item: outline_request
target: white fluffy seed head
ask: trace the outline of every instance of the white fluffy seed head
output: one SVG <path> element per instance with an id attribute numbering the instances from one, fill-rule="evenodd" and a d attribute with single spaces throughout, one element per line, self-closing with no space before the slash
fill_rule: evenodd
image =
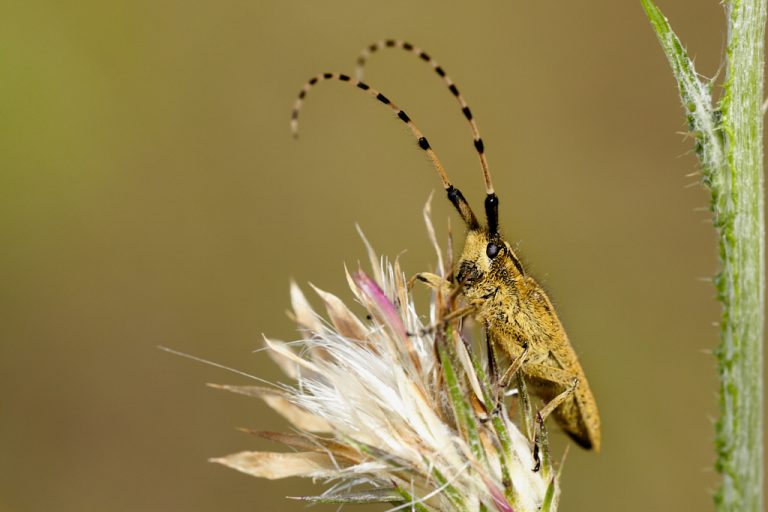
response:
<path id="1" fill-rule="evenodd" d="M 353 294 L 365 311 L 358 317 L 336 296 L 316 289 L 330 320 L 317 313 L 296 284 L 291 284 L 292 311 L 304 338 L 291 343 L 267 341 L 267 350 L 291 381 L 276 390 L 235 386 L 222 388 L 261 397 L 275 410 L 289 420 L 298 432 L 275 439 L 275 434 L 261 434 L 300 450 L 295 453 L 243 452 L 213 460 L 257 477 L 280 478 L 291 476 L 318 477 L 337 483 L 320 496 L 301 498 L 309 501 L 343 503 L 379 502 L 391 504 L 393 510 L 454 511 L 522 511 L 555 510 L 559 489 L 546 453 L 540 470 L 534 472 L 533 445 L 511 420 L 504 404 L 494 413 L 493 394 L 478 354 L 469 350 L 456 325 L 440 320 L 453 310 L 446 291 L 436 289 L 426 317 L 418 314 L 400 267 L 378 259 L 369 247 L 374 273 L 371 277 L 359 271 L 347 277 Z"/>

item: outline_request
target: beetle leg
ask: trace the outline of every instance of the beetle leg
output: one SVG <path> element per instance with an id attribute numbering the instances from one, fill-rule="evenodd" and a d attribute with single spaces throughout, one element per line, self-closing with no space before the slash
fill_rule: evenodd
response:
<path id="1" fill-rule="evenodd" d="M 408 288 L 412 289 L 416 281 L 422 282 L 428 287 L 434 290 L 441 291 L 447 291 L 451 285 L 449 281 L 436 274 L 427 272 L 425 272 L 416 274 L 408 280 Z"/>
<path id="2" fill-rule="evenodd" d="M 503 388 L 508 386 L 510 382 L 512 377 L 521 369 L 524 363 L 528 353 L 529 346 L 528 342 L 523 342 L 522 348 L 523 348 L 522 352 L 513 360 L 509 367 L 505 372 L 499 382 L 499 386 Z"/>

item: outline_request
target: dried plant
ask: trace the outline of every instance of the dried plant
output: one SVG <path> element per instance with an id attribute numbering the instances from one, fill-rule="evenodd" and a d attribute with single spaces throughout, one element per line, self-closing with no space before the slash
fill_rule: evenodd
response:
<path id="1" fill-rule="evenodd" d="M 293 433 L 249 432 L 293 448 L 291 452 L 244 451 L 212 460 L 251 475 L 271 479 L 297 476 L 323 480 L 329 487 L 319 495 L 298 499 L 327 503 L 388 503 L 392 510 L 439 511 L 555 511 L 559 495 L 558 478 L 551 464 L 543 421 L 534 422 L 524 383 L 518 378 L 517 398 L 519 422 L 512 421 L 509 411 L 488 379 L 482 352 L 454 313 L 461 307 L 456 294 L 446 286 L 434 287 L 428 314 L 419 314 L 413 301 L 409 285 L 399 265 L 377 257 L 366 240 L 373 275 L 359 271 L 346 275 L 350 288 L 364 311 L 362 318 L 355 315 L 338 297 L 315 288 L 327 311 L 327 321 L 313 309 L 297 285 L 291 287 L 293 315 L 303 337 L 290 343 L 266 339 L 266 350 L 292 382 L 270 386 L 214 385 L 221 389 L 260 398 L 292 424 Z M 446 270 L 430 221 L 428 204 L 424 211 L 430 238 L 438 252 L 439 270 Z"/>

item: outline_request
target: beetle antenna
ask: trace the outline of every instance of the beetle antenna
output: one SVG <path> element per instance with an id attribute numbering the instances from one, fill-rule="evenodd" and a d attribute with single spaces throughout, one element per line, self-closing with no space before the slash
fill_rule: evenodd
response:
<path id="1" fill-rule="evenodd" d="M 487 195 L 494 193 L 490 172 L 485 153 L 485 147 L 476 122 L 466 101 L 453 80 L 447 75 L 443 68 L 428 54 L 420 48 L 406 41 L 393 39 L 385 39 L 372 44 L 365 48 L 358 57 L 356 68 L 356 76 L 358 80 L 362 80 L 364 66 L 373 54 L 383 49 L 390 48 L 398 48 L 409 52 L 417 56 L 423 61 L 430 65 L 435 72 L 443 81 L 460 106 L 463 114 L 469 123 L 473 137 L 473 145 L 478 154 L 483 174 Z"/>
<path id="2" fill-rule="evenodd" d="M 479 223 L 462 193 L 451 182 L 442 164 L 425 136 L 407 114 L 387 97 L 377 90 L 371 87 L 367 83 L 353 79 L 347 75 L 339 73 L 324 73 L 315 76 L 306 82 L 299 93 L 293 108 L 291 118 L 291 129 L 295 138 L 298 134 L 298 123 L 299 115 L 307 94 L 318 82 L 331 80 L 345 82 L 364 92 L 386 106 L 395 113 L 400 120 L 408 127 L 420 147 L 427 155 L 441 179 L 449 199 L 459 213 L 469 230 L 476 230 L 480 228 Z"/>

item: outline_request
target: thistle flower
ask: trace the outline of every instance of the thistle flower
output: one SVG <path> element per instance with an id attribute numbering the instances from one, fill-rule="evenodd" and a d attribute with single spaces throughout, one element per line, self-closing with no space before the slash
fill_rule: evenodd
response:
<path id="1" fill-rule="evenodd" d="M 425 315 L 418 313 L 399 263 L 378 258 L 364 237 L 373 270 L 372 277 L 361 271 L 346 275 L 350 289 L 367 314 L 358 318 L 338 297 L 315 288 L 326 309 L 328 321 L 315 311 L 297 285 L 290 286 L 293 314 L 303 338 L 289 343 L 266 339 L 267 351 L 292 382 L 271 387 L 219 385 L 213 387 L 260 398 L 292 424 L 294 433 L 250 432 L 281 443 L 296 451 L 286 453 L 245 451 L 211 460 L 260 478 L 309 477 L 326 481 L 330 486 L 318 496 L 298 498 L 312 502 L 335 503 L 390 503 L 390 510 L 439 511 L 524 511 L 555 510 L 559 496 L 558 477 L 552 470 L 544 428 L 532 429 L 530 407 L 522 380 L 518 379 L 517 399 L 524 435 L 510 416 L 504 401 L 498 399 L 480 360 L 484 359 L 454 318 L 460 306 L 443 278 L 434 280 L 429 312 Z M 438 247 L 429 218 L 429 202 L 424 212 L 432 243 Z M 537 437 L 541 461 L 535 460 L 532 437 Z M 442 256 L 438 248 L 439 267 L 444 269 Z"/>

